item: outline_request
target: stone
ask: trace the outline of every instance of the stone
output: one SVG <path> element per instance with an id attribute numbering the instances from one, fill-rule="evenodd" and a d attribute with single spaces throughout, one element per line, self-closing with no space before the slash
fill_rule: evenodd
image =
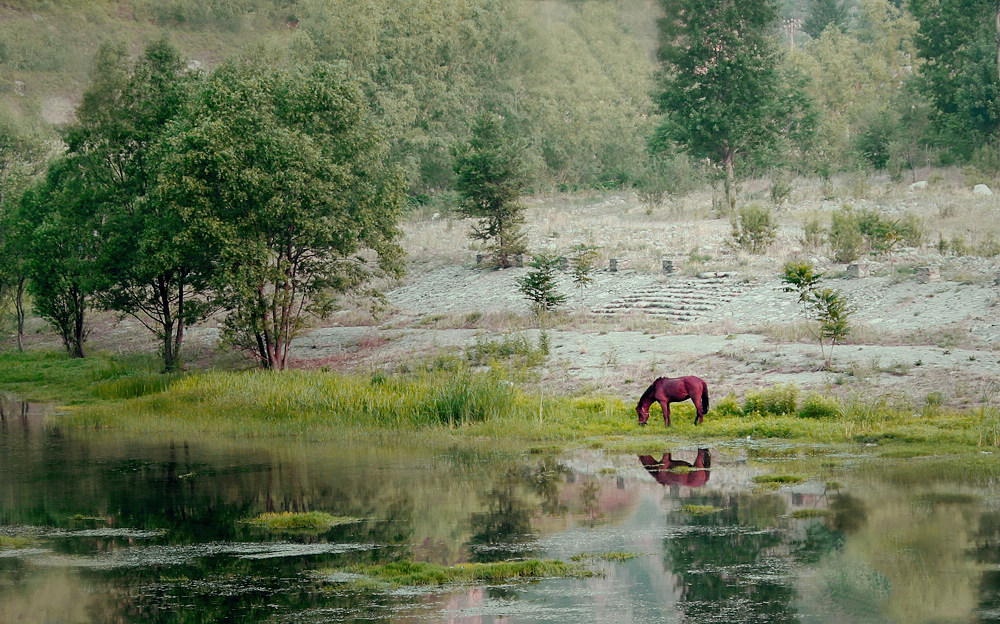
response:
<path id="1" fill-rule="evenodd" d="M 994 193 L 992 191 L 986 184 L 976 184 L 973 189 L 973 194 L 977 195 L 988 196 L 993 196 Z"/>
<path id="2" fill-rule="evenodd" d="M 869 276 L 869 265 L 865 263 L 852 263 L 847 266 L 846 277 L 850 279 L 861 279 Z"/>
<path id="3" fill-rule="evenodd" d="M 929 183 L 925 180 L 922 180 L 909 185 L 909 190 L 915 190 L 926 189 Z"/>
<path id="4" fill-rule="evenodd" d="M 922 266 L 916 268 L 916 276 L 918 281 L 922 283 L 926 283 L 940 281 L 940 274 L 938 266 L 930 265 L 932 266 Z"/>

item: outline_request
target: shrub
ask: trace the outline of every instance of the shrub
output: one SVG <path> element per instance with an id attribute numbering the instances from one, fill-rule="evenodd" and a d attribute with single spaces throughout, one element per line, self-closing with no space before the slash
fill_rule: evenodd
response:
<path id="1" fill-rule="evenodd" d="M 721 416 L 732 417 L 737 417 L 745 415 L 740 405 L 739 400 L 734 393 L 730 393 L 720 401 L 716 402 L 712 411 Z"/>
<path id="2" fill-rule="evenodd" d="M 743 410 L 744 414 L 758 414 L 785 415 L 795 413 L 797 408 L 799 388 L 791 384 L 779 384 L 768 389 L 748 393 L 745 399 L 745 404 Z"/>
<path id="3" fill-rule="evenodd" d="M 732 236 L 736 245 L 741 249 L 753 254 L 762 254 L 775 239 L 777 226 L 774 222 L 770 209 L 758 204 L 751 204 L 740 209 L 738 220 L 734 220 L 732 224 Z"/>
<path id="4" fill-rule="evenodd" d="M 823 419 L 838 419 L 841 415 L 841 408 L 839 402 L 833 398 L 827 397 L 818 393 L 810 393 L 804 400 L 798 414 L 800 418 Z"/>
<path id="5" fill-rule="evenodd" d="M 844 205 L 832 215 L 829 236 L 829 244 L 834 253 L 835 260 L 842 263 L 851 262 L 858 259 L 862 252 L 864 244 L 864 238 L 858 216 L 849 205 Z"/>

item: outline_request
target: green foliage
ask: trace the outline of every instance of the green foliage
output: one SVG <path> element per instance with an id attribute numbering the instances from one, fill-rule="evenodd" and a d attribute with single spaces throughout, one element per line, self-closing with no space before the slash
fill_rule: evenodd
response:
<path id="1" fill-rule="evenodd" d="M 731 393 L 722 399 L 716 402 L 713 406 L 713 413 L 719 416 L 730 417 L 740 417 L 744 415 L 743 408 L 739 399 L 735 394 Z"/>
<path id="2" fill-rule="evenodd" d="M 246 523 L 275 532 L 285 533 L 314 532 L 324 532 L 335 526 L 360 522 L 358 518 L 339 516 L 335 516 L 326 512 L 314 511 L 310 512 L 269 512 L 244 520 Z"/>
<path id="3" fill-rule="evenodd" d="M 811 0 L 808 15 L 802 25 L 802 30 L 812 37 L 817 38 L 828 28 L 834 28 L 843 31 L 847 29 L 849 18 L 848 9 L 843 0 Z"/>
<path id="4" fill-rule="evenodd" d="M 93 210 L 100 215 L 100 226 L 94 232 L 101 241 L 94 274 L 95 298 L 102 307 L 134 317 L 157 336 L 165 371 L 178 369 L 184 328 L 204 318 L 211 309 L 204 303 L 209 273 L 215 271 L 202 239 L 195 240 L 179 204 L 161 200 L 154 182 L 160 166 L 160 145 L 169 125 L 187 113 L 197 75 L 184 69 L 185 63 L 178 52 L 165 38 L 149 43 L 142 57 L 132 66 L 125 46 L 105 44 L 100 47 L 92 74 L 92 80 L 77 111 L 77 120 L 66 132 L 68 152 L 80 168 L 86 170 Z"/>
<path id="5" fill-rule="evenodd" d="M 753 254 L 763 254 L 776 238 L 777 226 L 773 218 L 771 211 L 768 207 L 758 204 L 753 204 L 740 208 L 738 218 L 732 221 L 732 236 L 736 245 L 741 249 Z"/>
<path id="6" fill-rule="evenodd" d="M 815 290 L 824 275 L 822 272 L 817 272 L 811 263 L 804 261 L 789 261 L 784 265 L 782 279 L 787 285 L 782 289 L 786 292 L 798 292 L 798 302 L 805 304 L 809 301 L 810 293 Z"/>
<path id="7" fill-rule="evenodd" d="M 968 155 L 974 148 L 997 138 L 997 130 L 1000 125 L 1000 89 L 996 35 L 996 3 L 991 0 L 913 0 L 906 5 L 920 23 L 915 41 L 921 57 L 928 60 L 921 68 L 920 87 L 933 103 L 947 137 L 957 153 Z"/>
<path id="8" fill-rule="evenodd" d="M 728 211 L 735 210 L 735 163 L 737 154 L 752 155 L 773 150 L 782 138 L 797 129 L 795 105 L 802 102 L 792 94 L 782 91 L 783 76 L 778 66 L 778 49 L 772 33 L 778 19 L 778 4 L 771 0 L 752 0 L 736 3 L 719 3 L 706 0 L 661 0 L 664 13 L 672 18 L 660 20 L 661 58 L 663 62 L 657 104 L 667 118 L 657 131 L 656 144 L 665 145 L 672 141 L 682 146 L 696 159 L 709 159 L 725 171 Z"/>
<path id="9" fill-rule="evenodd" d="M 593 281 L 592 274 L 595 269 L 595 263 L 598 257 L 599 247 L 587 245 L 581 243 L 573 246 L 570 251 L 569 262 L 570 272 L 574 283 L 580 288 L 588 286 Z"/>
<path id="10" fill-rule="evenodd" d="M 863 251 L 864 237 L 861 230 L 860 219 L 850 206 L 843 205 L 840 209 L 832 214 L 829 235 L 829 243 L 834 253 L 834 257 L 837 262 L 845 263 L 857 260 Z"/>
<path id="11" fill-rule="evenodd" d="M 175 125 L 164 143 L 158 187 L 164 202 L 180 206 L 193 230 L 191 236 L 204 242 L 219 269 L 213 275 L 217 303 L 228 311 L 225 330 L 231 343 L 250 352 L 262 367 L 283 369 L 287 364 L 290 344 L 308 318 L 329 313 L 338 294 L 365 289 L 374 278 L 401 275 L 403 266 L 397 223 L 404 204 L 403 181 L 398 169 L 386 163 L 386 145 L 371 120 L 358 87 L 339 68 L 323 63 L 301 65 L 260 50 L 219 66 L 206 81 L 185 123 Z"/>
<path id="12" fill-rule="evenodd" d="M 797 414 L 802 418 L 835 420 L 841 418 L 841 407 L 839 402 L 834 399 L 815 392 L 807 394 Z"/>
<path id="13" fill-rule="evenodd" d="M 477 336 L 474 344 L 465 348 L 465 357 L 470 366 L 487 366 L 497 362 L 519 362 L 528 367 L 533 367 L 543 364 L 548 354 L 548 350 L 541 342 L 536 346 L 532 345 L 524 335 L 510 335 L 497 339 L 491 339 Z"/>
<path id="14" fill-rule="evenodd" d="M 566 301 L 567 296 L 557 291 L 557 270 L 563 259 L 555 255 L 542 253 L 534 256 L 530 265 L 532 269 L 527 274 L 517 280 L 519 289 L 532 303 L 532 307 L 539 315 L 543 315 L 557 308 Z"/>
<path id="15" fill-rule="evenodd" d="M 483 112 L 476 120 L 472 130 L 472 139 L 467 143 L 454 148 L 455 187 L 462 199 L 459 208 L 462 214 L 479 220 L 470 234 L 471 238 L 487 243 L 497 266 L 504 268 L 511 267 L 513 256 L 525 252 L 524 235 L 521 228 L 524 220 L 523 207 L 518 202 L 527 185 L 525 165 L 521 157 L 522 148 L 505 133 L 500 117 Z"/>
<path id="16" fill-rule="evenodd" d="M 763 390 L 748 392 L 745 398 L 743 413 L 749 415 L 753 414 L 782 416 L 795 413 L 798 405 L 798 387 L 792 384 L 780 384 Z"/>
<path id="17" fill-rule="evenodd" d="M 585 566 L 577 563 L 569 564 L 556 560 L 544 560 L 530 559 L 521 561 L 505 561 L 485 563 L 468 563 L 451 566 L 445 566 L 424 562 L 400 561 L 387 564 L 356 566 L 348 567 L 344 571 L 371 577 L 375 580 L 393 586 L 420 586 L 478 582 L 497 583 L 507 583 L 523 579 L 554 578 L 579 578 L 592 576 L 592 572 Z"/>
<path id="18" fill-rule="evenodd" d="M 101 399 L 129 399 L 165 391 L 177 379 L 176 375 L 169 375 L 154 373 L 140 373 L 99 381 L 95 385 L 95 395 Z"/>
<path id="19" fill-rule="evenodd" d="M 99 242 L 93 233 L 98 229 L 101 215 L 94 212 L 94 195 L 83 171 L 70 156 L 52 162 L 45 180 L 23 194 L 20 207 L 20 222 L 25 226 L 15 233 L 19 240 L 18 248 L 26 251 L 29 285 L 36 313 L 47 321 L 61 338 L 65 348 L 72 357 L 85 357 L 84 345 L 88 330 L 85 321 L 87 309 L 95 291 L 96 263 Z"/>

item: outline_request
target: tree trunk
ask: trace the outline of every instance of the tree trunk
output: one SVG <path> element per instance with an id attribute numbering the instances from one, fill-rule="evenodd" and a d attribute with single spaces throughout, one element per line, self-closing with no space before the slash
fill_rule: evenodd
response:
<path id="1" fill-rule="evenodd" d="M 26 315 L 23 296 L 25 291 L 26 279 L 24 276 L 19 276 L 15 296 L 15 305 L 17 325 L 17 343 L 19 352 L 24 352 L 24 327 Z"/>
<path id="2" fill-rule="evenodd" d="M 725 170 L 725 189 L 727 209 L 730 217 L 736 214 L 736 207 L 737 201 L 735 184 L 734 155 L 734 151 L 728 146 L 724 148 L 723 157 L 723 163 Z"/>

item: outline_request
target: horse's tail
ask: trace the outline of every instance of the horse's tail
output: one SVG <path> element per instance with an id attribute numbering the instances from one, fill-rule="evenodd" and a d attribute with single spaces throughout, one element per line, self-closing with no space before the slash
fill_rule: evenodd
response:
<path id="1" fill-rule="evenodd" d="M 702 383 L 702 412 L 706 414 L 709 410 L 709 396 L 707 384 Z"/>

